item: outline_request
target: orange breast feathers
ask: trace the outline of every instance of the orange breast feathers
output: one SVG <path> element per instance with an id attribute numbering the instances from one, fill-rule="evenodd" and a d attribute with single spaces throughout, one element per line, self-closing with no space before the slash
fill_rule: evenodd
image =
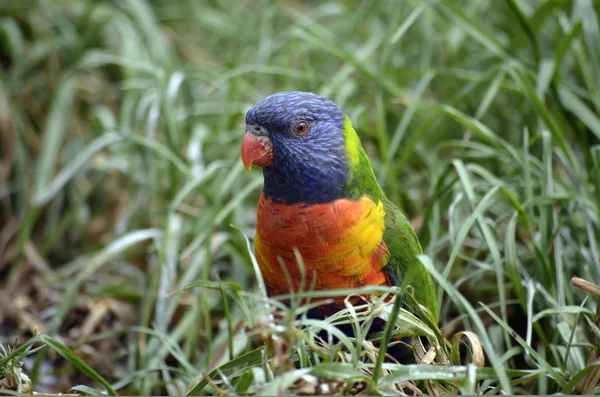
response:
<path id="1" fill-rule="evenodd" d="M 302 273 L 294 252 L 296 248 L 302 258 L 305 271 L 303 290 L 307 290 L 312 287 L 317 290 L 344 288 L 353 288 L 368 285 L 391 285 L 386 272 L 382 270 L 389 258 L 389 251 L 383 240 L 385 214 L 382 202 L 376 203 L 366 197 L 356 200 L 340 199 L 331 203 L 310 205 L 302 204 L 289 205 L 276 203 L 261 195 L 258 206 L 257 215 L 256 256 L 270 295 L 288 294 L 291 286 L 295 292 L 301 289 Z"/>

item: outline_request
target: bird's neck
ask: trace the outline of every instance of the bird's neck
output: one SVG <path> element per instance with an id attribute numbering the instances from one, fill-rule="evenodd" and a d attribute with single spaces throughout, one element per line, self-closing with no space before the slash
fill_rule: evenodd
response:
<path id="1" fill-rule="evenodd" d="M 356 199 L 364 195 L 367 195 L 375 199 L 380 199 L 384 197 L 383 192 L 374 174 L 371 164 L 367 155 L 363 148 L 359 138 L 348 116 L 346 116 L 344 122 L 342 131 L 344 135 L 345 145 L 345 153 L 348 161 L 349 177 L 347 182 L 343 188 L 343 195 L 348 198 Z"/>
<path id="2" fill-rule="evenodd" d="M 383 199 L 385 196 L 377 180 L 368 158 L 361 146 L 359 149 L 358 160 L 356 164 L 351 165 L 349 175 L 349 179 L 343 188 L 343 196 L 352 199 L 357 199 L 365 195 L 366 195 L 374 199 Z"/>

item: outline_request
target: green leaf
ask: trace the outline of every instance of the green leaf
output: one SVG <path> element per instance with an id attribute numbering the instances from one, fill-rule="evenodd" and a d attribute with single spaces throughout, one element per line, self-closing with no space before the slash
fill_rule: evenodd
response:
<path id="1" fill-rule="evenodd" d="M 491 341 L 486 328 L 481 319 L 471 305 L 459 291 L 449 282 L 447 277 L 441 274 L 432 263 L 429 257 L 421 254 L 418 259 L 430 273 L 434 279 L 446 292 L 451 300 L 463 311 L 466 312 L 473 323 L 477 336 L 481 338 L 482 345 L 488 359 L 491 363 L 502 388 L 506 394 L 511 394 L 512 389 L 507 372 Z M 493 196 L 495 192 L 489 192 L 488 195 Z"/>
<path id="2" fill-rule="evenodd" d="M 562 392 L 566 395 L 570 395 L 575 394 L 576 388 L 580 385 L 581 389 L 577 390 L 577 394 L 588 395 L 592 394 L 597 387 L 597 384 L 600 379 L 600 359 L 587 364 L 587 366 L 576 373 L 563 388 Z M 585 377 L 592 377 L 586 382 L 582 382 Z"/>
<path id="3" fill-rule="evenodd" d="M 573 25 L 570 32 L 566 36 L 562 37 L 557 47 L 554 57 L 554 61 L 553 65 L 554 67 L 553 78 L 558 79 L 560 68 L 562 61 L 568 50 L 572 48 L 572 44 L 573 40 L 579 36 L 582 30 L 582 25 L 581 21 L 579 21 Z"/>
<path id="4" fill-rule="evenodd" d="M 523 29 L 526 33 L 533 47 L 537 62 L 541 62 L 542 54 L 541 49 L 539 45 L 537 35 L 531 22 L 516 0 L 505 0 L 505 2 L 512 11 L 513 11 L 517 18 L 516 18 L 521 25 Z"/>
<path id="5" fill-rule="evenodd" d="M 64 135 L 69 123 L 69 119 L 75 98 L 78 80 L 75 78 L 66 78 L 60 82 L 47 119 L 43 134 L 40 157 L 37 162 L 34 183 L 34 197 L 38 197 L 42 195 L 44 190 L 49 183 L 54 169 L 59 161 L 60 150 Z"/>
<path id="6" fill-rule="evenodd" d="M 549 130 L 554 140 L 556 141 L 570 163 L 567 165 L 571 168 L 576 167 L 576 162 L 574 153 L 568 144 L 562 130 L 555 119 L 538 96 L 535 90 L 525 72 L 520 67 L 514 66 L 509 68 L 509 73 L 513 76 L 514 80 L 520 84 L 523 90 L 523 93 L 533 107 L 537 114 L 545 124 Z"/>
<path id="7" fill-rule="evenodd" d="M 117 394 L 110 384 L 94 370 L 90 367 L 80 358 L 71 351 L 71 350 L 55 339 L 47 335 L 40 335 L 40 341 L 51 347 L 55 351 L 70 363 L 82 373 L 91 379 L 91 380 L 100 384 L 105 388 L 109 395 L 116 396 Z"/>
<path id="8" fill-rule="evenodd" d="M 254 374 L 252 370 L 248 368 L 242 375 L 239 379 L 235 389 L 236 393 L 240 394 L 243 393 L 248 393 L 248 391 L 254 380 Z"/>
<path id="9" fill-rule="evenodd" d="M 162 236 L 162 231 L 157 229 L 144 229 L 130 232 L 109 243 L 108 245 L 90 258 L 81 258 L 80 260 L 87 262 L 84 268 L 70 283 L 63 295 L 60 304 L 51 324 L 51 329 L 58 329 L 60 322 L 66 314 L 76 303 L 76 296 L 82 283 L 86 280 L 108 261 L 118 255 L 124 252 L 131 247 L 144 241 L 156 239 Z"/>
<path id="10" fill-rule="evenodd" d="M 395 321 L 388 321 L 385 326 L 375 368 L 373 372 L 373 379 L 376 384 L 381 374 L 381 369 L 383 362 L 385 358 L 385 354 L 391 337 L 392 330 L 395 326 Z M 400 295 L 396 295 L 396 298 L 393 305 L 389 316 L 392 320 L 397 318 L 402 304 L 402 300 Z"/>
<path id="11" fill-rule="evenodd" d="M 458 27 L 462 29 L 472 37 L 479 42 L 491 52 L 503 58 L 508 58 L 508 55 L 503 44 L 490 32 L 480 23 L 473 18 L 468 17 L 458 6 L 446 1 L 437 3 L 437 8 L 445 15 L 453 19 Z"/>
<path id="12" fill-rule="evenodd" d="M 596 317 L 596 314 L 590 310 L 583 307 L 577 306 L 563 306 L 561 307 L 551 308 L 543 310 L 535 314 L 532 319 L 532 322 L 536 322 L 545 317 L 558 314 L 568 314 L 572 315 L 581 314 L 586 314 L 592 317 Z"/>
<path id="13" fill-rule="evenodd" d="M 115 133 L 109 133 L 103 135 L 91 142 L 80 152 L 76 155 L 74 159 L 65 166 L 47 186 L 40 187 L 37 191 L 33 199 L 33 204 L 37 206 L 41 206 L 45 204 L 55 196 L 75 175 L 83 170 L 98 152 L 109 146 L 122 141 L 123 137 Z"/>
<path id="14" fill-rule="evenodd" d="M 583 26 L 584 40 L 587 46 L 588 54 L 590 58 L 590 65 L 595 76 L 594 86 L 589 87 L 591 91 L 597 95 L 600 88 L 600 29 L 598 19 L 596 12 L 598 5 L 591 0 L 575 0 L 574 2 L 573 13 L 575 17 L 581 18 Z"/>
<path id="15" fill-rule="evenodd" d="M 407 381 L 432 380 L 459 381 L 465 379 L 467 372 L 467 366 L 452 366 L 430 365 L 418 365 L 412 364 L 410 365 L 404 365 L 399 369 L 392 371 L 381 379 L 381 384 L 385 385 L 401 383 Z"/>
<path id="16" fill-rule="evenodd" d="M 208 374 L 208 378 L 212 379 L 216 377 L 218 374 L 242 365 L 251 366 L 260 363 L 262 354 L 263 346 L 261 346 L 251 351 L 243 354 L 227 362 Z M 189 396 L 200 396 L 204 388 L 208 385 L 208 381 L 203 378 L 191 386 L 185 394 Z"/>
<path id="17" fill-rule="evenodd" d="M 365 374 L 354 368 L 349 365 L 345 365 L 340 363 L 321 363 L 310 370 L 310 374 L 320 378 L 341 380 L 352 379 L 356 378 L 366 380 L 367 378 Z"/>
<path id="18" fill-rule="evenodd" d="M 526 343 L 524 339 L 517 334 L 510 326 L 501 319 L 490 309 L 487 306 L 480 302 L 480 304 L 492 318 L 502 326 L 506 331 L 510 333 L 515 340 L 523 347 L 540 366 L 544 368 L 549 377 L 556 381 L 561 387 L 566 387 L 566 382 L 563 375 L 559 374 L 555 369 L 551 367 L 549 363 L 534 349 L 530 345 Z"/>
<path id="19" fill-rule="evenodd" d="M 265 385 L 260 391 L 259 395 L 272 396 L 287 394 L 286 391 L 300 379 L 304 377 L 310 373 L 311 369 L 307 368 L 308 369 L 298 369 L 282 373 L 281 375 L 277 377 L 271 382 Z"/>
<path id="20" fill-rule="evenodd" d="M 592 132 L 600 140 L 600 117 L 593 111 L 576 95 L 570 90 L 564 87 L 559 87 L 559 93 L 560 99 L 564 106 L 576 115 Z"/>
<path id="21" fill-rule="evenodd" d="M 85 385 L 72 386 L 68 393 L 71 394 L 75 394 L 91 396 L 104 396 L 106 395 L 97 390 Z"/>

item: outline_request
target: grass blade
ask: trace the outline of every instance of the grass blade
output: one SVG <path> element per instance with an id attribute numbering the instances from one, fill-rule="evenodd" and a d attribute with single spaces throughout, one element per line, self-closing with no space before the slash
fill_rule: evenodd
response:
<path id="1" fill-rule="evenodd" d="M 116 396 L 116 392 L 106 380 L 90 367 L 80 358 L 75 354 L 71 350 L 55 339 L 47 335 L 40 335 L 40 341 L 41 341 L 49 346 L 81 372 L 95 382 L 99 383 L 105 388 L 109 395 Z"/>

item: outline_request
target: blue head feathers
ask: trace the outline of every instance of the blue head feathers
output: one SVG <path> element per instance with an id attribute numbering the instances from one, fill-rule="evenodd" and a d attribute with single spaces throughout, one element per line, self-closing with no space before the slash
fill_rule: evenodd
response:
<path id="1" fill-rule="evenodd" d="M 263 168 L 264 180 L 264 194 L 272 200 L 289 204 L 300 203 L 314 204 L 328 202 L 342 197 L 344 187 L 349 180 L 348 161 L 346 157 L 344 135 L 342 131 L 344 124 L 344 114 L 330 99 L 307 92 L 280 92 L 264 98 L 246 113 L 246 124 L 261 127 L 267 131 L 273 146 L 273 162 L 270 166 Z"/>

